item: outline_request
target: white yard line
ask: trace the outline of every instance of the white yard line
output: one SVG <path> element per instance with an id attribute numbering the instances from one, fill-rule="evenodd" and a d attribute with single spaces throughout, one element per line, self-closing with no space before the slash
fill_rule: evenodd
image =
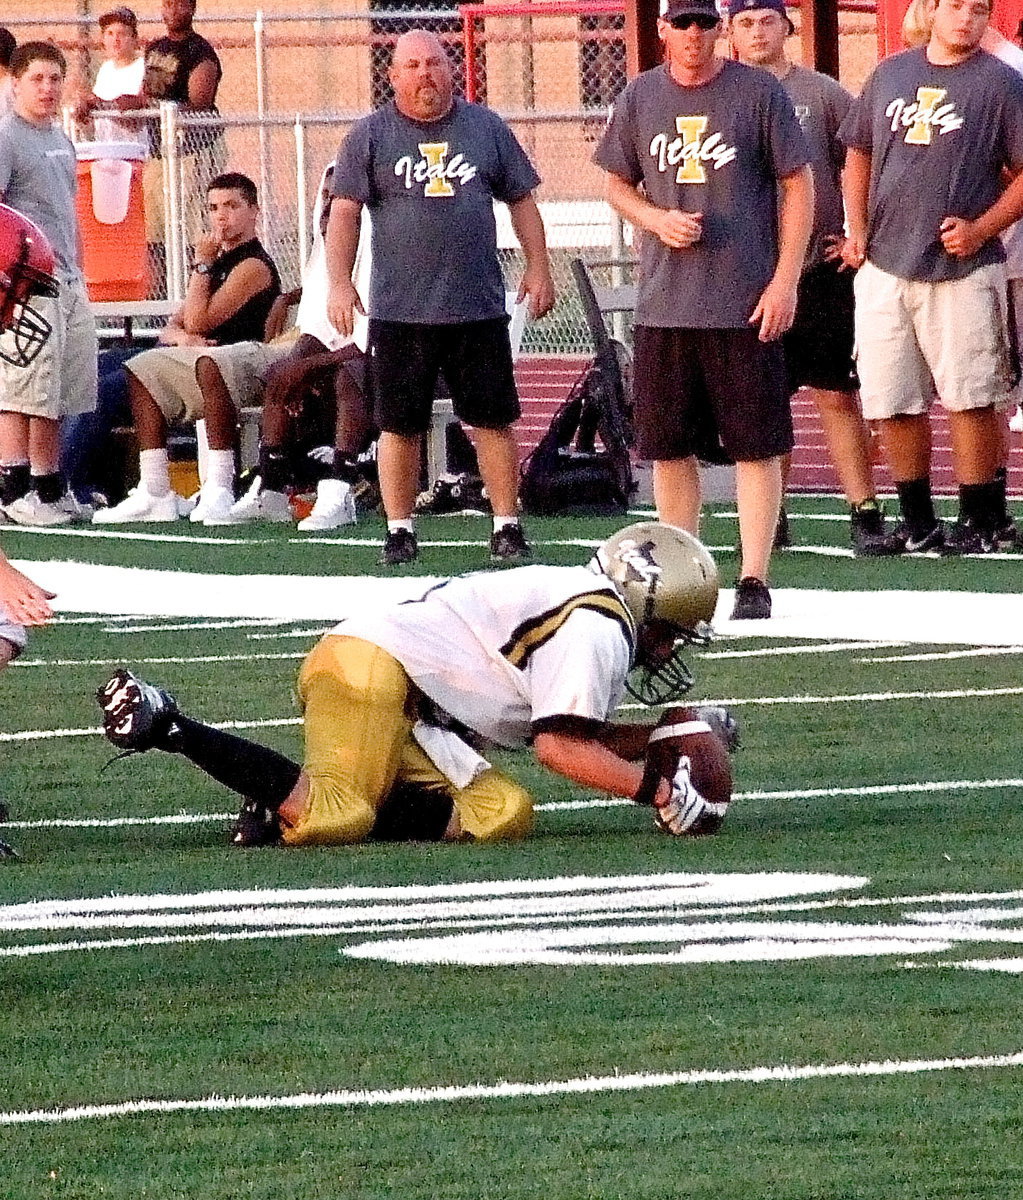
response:
<path id="1" fill-rule="evenodd" d="M 143 1115 L 165 1115 L 184 1112 L 224 1112 L 310 1109 L 315 1108 L 361 1108 L 562 1096 L 630 1092 L 677 1087 L 728 1084 L 793 1083 L 810 1079 L 900 1076 L 959 1070 L 1014 1068 L 1023 1065 L 1023 1053 L 935 1059 L 892 1060 L 802 1065 L 779 1065 L 730 1070 L 693 1070 L 674 1072 L 634 1072 L 556 1080 L 381 1089 L 340 1090 L 282 1095 L 236 1096 L 208 1096 L 191 1099 L 137 1100 L 59 1108 L 0 1112 L 0 1126 L 58 1124 L 90 1119 Z"/>

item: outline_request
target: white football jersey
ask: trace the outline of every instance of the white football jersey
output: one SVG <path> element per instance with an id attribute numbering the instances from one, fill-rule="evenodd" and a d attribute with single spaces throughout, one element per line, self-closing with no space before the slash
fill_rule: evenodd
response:
<path id="1" fill-rule="evenodd" d="M 358 615 L 343 622 L 331 632 L 371 641 L 393 655 L 423 692 L 458 721 L 497 744 L 518 749 L 530 742 L 533 723 L 547 717 L 570 716 L 608 721 L 621 699 L 634 652 L 634 627 L 627 610 L 612 581 L 584 567 L 534 566 L 457 577 L 428 589 L 421 598 L 396 604 L 377 614 Z"/>

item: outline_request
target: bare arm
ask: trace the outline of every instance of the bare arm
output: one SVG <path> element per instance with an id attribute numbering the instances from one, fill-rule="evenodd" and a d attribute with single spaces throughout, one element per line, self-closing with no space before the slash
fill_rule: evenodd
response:
<path id="1" fill-rule="evenodd" d="M 651 203 L 639 189 L 621 177 L 607 173 L 606 194 L 608 201 L 622 217 L 635 226 L 653 234 L 671 249 L 686 249 L 699 241 L 702 234 L 702 212 L 687 212 L 663 209 Z"/>
<path id="2" fill-rule="evenodd" d="M 354 314 L 364 313 L 365 309 L 352 280 L 359 238 L 362 206 L 359 202 L 345 197 L 335 197 L 331 205 L 325 241 L 325 253 L 328 277 L 328 317 L 332 325 L 343 338 L 351 337 L 354 331 Z"/>
<path id="3" fill-rule="evenodd" d="M 852 146 L 847 152 L 846 162 L 842 177 L 842 189 L 849 233 L 843 246 L 842 258 L 846 265 L 857 270 L 865 260 L 871 163 L 870 153 Z"/>
<path id="4" fill-rule="evenodd" d="M 272 277 L 268 266 L 259 259 L 249 257 L 231 270 L 223 284 L 215 292 L 211 291 L 210 276 L 196 271 L 191 274 L 185 300 L 178 314 L 180 326 L 188 334 L 204 336 L 232 316 L 255 295 L 272 285 Z M 210 265 L 216 258 L 217 243 L 212 235 L 201 236 L 196 246 L 196 262 Z"/>
<path id="5" fill-rule="evenodd" d="M 987 242 L 1023 216 L 1023 174 L 1019 174 L 1009 184 L 997 201 L 987 210 L 974 220 L 951 216 L 942 221 L 940 234 L 945 250 L 954 257 L 963 258 L 972 256 Z"/>
<path id="6" fill-rule="evenodd" d="M 750 324 L 760 323 L 759 340 L 764 343 L 778 338 L 791 327 L 795 313 L 798 286 L 812 226 L 814 198 L 812 174 L 809 165 L 779 179 L 779 227 L 778 232 L 779 252 L 775 271 L 750 318 Z"/>
<path id="7" fill-rule="evenodd" d="M 219 80 L 217 64 L 210 59 L 200 63 L 191 71 L 188 81 L 188 101 L 187 108 L 199 111 L 212 109 L 215 104 Z"/>
<path id="8" fill-rule="evenodd" d="M 538 319 L 550 312 L 555 303 L 555 291 L 551 273 L 543 221 L 534 197 L 531 193 L 508 206 L 511 223 L 525 256 L 525 268 L 517 298 L 520 303 L 529 298 L 529 314 L 532 319 Z"/>
<path id="9" fill-rule="evenodd" d="M 632 798 L 638 789 L 642 778 L 642 766 L 627 761 L 599 741 L 556 732 L 544 732 L 537 735 L 534 742 L 534 751 L 539 762 L 548 769 L 583 786 L 615 795 Z"/>

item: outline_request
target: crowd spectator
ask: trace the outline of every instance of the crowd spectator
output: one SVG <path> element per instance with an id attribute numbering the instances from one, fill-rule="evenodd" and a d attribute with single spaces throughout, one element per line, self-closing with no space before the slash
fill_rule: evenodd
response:
<path id="1" fill-rule="evenodd" d="M 15 37 L 6 27 L 0 26 L 0 120 L 11 110 L 13 104 L 12 87 L 13 81 L 10 71 L 11 58 L 17 43 Z"/>
<path id="2" fill-rule="evenodd" d="M 64 55 L 50 42 L 25 42 L 12 55 L 14 108 L 0 123 L 0 199 L 36 223 L 49 239 L 56 259 L 57 296 L 40 296 L 36 304 L 53 331 L 31 364 L 22 368 L 3 361 L 0 376 L 0 503 L 9 519 L 25 525 L 59 525 L 72 519 L 59 466 L 59 424 L 63 418 L 95 408 L 97 347 L 95 326 L 82 275 L 81 248 L 75 203 L 77 184 L 75 150 L 58 123 L 66 66 Z"/>
<path id="3" fill-rule="evenodd" d="M 122 96 L 112 104 L 122 110 L 154 107 L 162 101 L 175 101 L 185 113 L 217 113 L 216 97 L 223 70 L 214 47 L 193 28 L 197 0 L 163 0 L 161 10 L 166 34 L 149 43 L 145 51 L 143 89 L 140 96 Z M 189 129 L 182 143 L 182 194 L 186 201 L 186 225 L 190 244 L 195 244 L 204 229 L 203 199 L 210 179 L 222 168 L 222 134 L 217 126 Z M 143 174 L 148 240 L 152 246 L 162 246 L 166 236 L 159 122 L 151 121 L 148 126 L 151 157 Z"/>
<path id="4" fill-rule="evenodd" d="M 638 453 L 654 462 L 654 494 L 659 520 L 697 533 L 701 504 L 697 455 L 720 446 L 735 463 L 742 560 L 732 619 L 763 619 L 771 615 L 768 569 L 781 500 L 781 456 L 792 449 L 793 433 L 781 336 L 790 328 L 813 214 L 813 186 L 805 141 L 786 91 L 771 75 L 714 54 L 722 26 L 714 0 L 671 0 L 656 27 L 665 48 L 666 63 L 636 77 L 618 99 L 593 161 L 607 172 L 608 200 L 642 235 L 634 341 L 635 415 Z"/>
<path id="5" fill-rule="evenodd" d="M 96 109 L 109 107 L 125 96 L 138 98 L 142 96 L 145 60 L 140 50 L 136 15 L 131 8 L 122 6 L 103 13 L 98 19 L 105 58 L 99 68 L 91 92 L 80 100 L 74 112 L 80 122 L 89 119 Z M 136 121 L 121 120 L 111 117 L 94 117 L 94 140 L 105 142 L 136 142 L 148 144 L 145 132 Z"/>
<path id="6" fill-rule="evenodd" d="M 354 315 L 364 305 L 351 279 L 363 205 L 372 213 L 372 266 L 369 302 L 369 387 L 380 436 L 377 461 L 388 529 L 381 564 L 393 567 L 413 561 L 419 553 L 412 517 L 418 487 L 423 436 L 428 430 L 438 376 L 443 373 L 457 417 L 473 429 L 480 469 L 495 511 L 490 557 L 499 564 L 524 560 L 531 553 L 518 517 L 518 454 L 511 426 L 519 414 L 501 270 L 496 247 L 495 200 L 506 203 L 526 259 L 519 295 L 536 319 L 553 307 L 554 295 L 542 219 L 533 194 L 540 178 L 507 125 L 491 110 L 455 97 L 451 60 L 436 35 L 415 29 L 397 39 L 389 73 L 395 99 L 355 125 L 339 150 L 327 241 L 330 284 L 329 317 L 342 336 L 352 334 Z"/>
<path id="7" fill-rule="evenodd" d="M 884 541 L 884 517 L 874 487 L 871 436 L 860 409 L 854 360 L 853 276 L 840 259 L 840 244 L 845 232 L 841 184 L 845 148 L 836 135 L 853 97 L 833 78 L 789 61 L 785 42 L 794 29 L 783 0 L 730 0 L 729 32 L 738 61 L 770 71 L 778 78 L 792 102 L 808 146 L 814 189 L 814 222 L 800 281 L 794 323 L 783 338 L 790 391 L 806 388 L 818 410 L 833 465 L 850 506 L 850 534 L 856 554 L 871 555 Z M 783 472 L 786 476 L 791 457 L 786 455 Z M 783 507 L 781 527 L 787 533 Z"/>
<path id="8" fill-rule="evenodd" d="M 163 345 L 126 361 L 129 400 L 140 449 L 140 483 L 119 505 L 97 510 L 92 519 L 97 524 L 176 521 L 179 515 L 177 497 L 171 488 L 167 447 L 168 423 L 185 417 L 190 420 L 205 418 L 209 448 L 207 472 L 192 521 L 218 523 L 234 504 L 235 449 L 237 438 L 237 410 L 234 400 L 248 385 L 243 372 L 231 377 L 226 402 L 205 410 L 197 378 L 202 361 L 217 360 L 222 348 L 241 342 L 262 342 L 271 308 L 281 289 L 277 268 L 255 234 L 259 212 L 256 186 L 241 173 L 226 173 L 211 180 L 206 193 L 211 230 L 198 240 L 192 272 L 183 305 L 160 335 Z M 252 370 L 252 359 L 246 359 L 245 369 Z"/>
<path id="9" fill-rule="evenodd" d="M 926 46 L 893 56 L 877 66 L 839 132 L 848 147 L 845 188 L 849 235 L 842 254 L 856 268 L 856 327 L 864 416 L 881 421 L 885 451 L 897 487 L 903 523 L 890 537 L 889 553 L 937 548 L 950 555 L 994 550 L 1005 502 L 996 477 L 1002 437 L 1002 410 L 1010 404 L 1011 368 L 1003 246 L 998 236 L 1023 213 L 1023 78 L 980 48 L 991 10 L 984 1 L 937 0 Z M 935 515 L 930 479 L 930 406 L 935 392 L 948 414 L 959 499 L 959 520 L 947 531 Z M 1016 176 L 1006 188 L 1002 182 L 1005 170 Z"/>

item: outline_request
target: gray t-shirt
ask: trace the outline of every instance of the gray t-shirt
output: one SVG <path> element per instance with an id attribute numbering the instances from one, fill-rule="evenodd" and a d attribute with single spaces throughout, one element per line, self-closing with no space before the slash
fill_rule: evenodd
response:
<path id="1" fill-rule="evenodd" d="M 4 202 L 36 223 L 48 237 L 55 253 L 58 270 L 68 277 L 80 276 L 75 198 L 77 187 L 75 147 L 58 126 L 39 127 L 11 112 L 0 121 L 0 193 Z"/>
<path id="2" fill-rule="evenodd" d="M 839 131 L 846 145 L 871 155 L 871 169 L 866 256 L 877 267 L 900 278 L 937 282 L 962 278 L 981 266 L 1004 260 L 1000 239 L 990 238 L 976 254 L 964 260 L 946 254 L 940 240 L 940 224 L 949 215 L 975 220 L 997 200 L 1003 189 L 1002 169 L 1023 167 L 1023 80 L 1015 71 L 982 50 L 954 67 L 930 64 L 923 48 L 897 54 L 878 65 Z"/>
<path id="3" fill-rule="evenodd" d="M 842 235 L 844 227 L 844 211 L 841 188 L 841 173 L 845 157 L 845 147 L 838 137 L 838 130 L 853 101 L 852 96 L 831 76 L 794 64 L 781 83 L 792 102 L 807 143 L 814 184 L 814 221 L 803 269 L 818 265 L 822 260 L 828 235 Z"/>
<path id="4" fill-rule="evenodd" d="M 505 314 L 504 283 L 498 258 L 494 200 L 512 204 L 528 195 L 541 180 L 505 121 L 487 108 L 457 99 L 451 111 L 438 121 L 422 122 L 403 116 L 391 102 L 356 124 L 339 149 L 333 183 L 334 194 L 360 202 L 370 210 L 372 261 L 369 313 L 375 319 L 418 324 L 449 324 L 497 318 Z"/>
<path id="5" fill-rule="evenodd" d="M 663 65 L 643 73 L 630 83 L 615 104 L 611 119 L 593 158 L 597 165 L 643 190 L 653 205 L 703 213 L 702 240 L 682 251 L 670 249 L 652 234 L 642 233 L 636 321 L 654 327 L 695 328 L 744 328 L 777 263 L 777 183 L 809 162 L 806 145 L 790 100 L 773 74 L 727 60 L 715 78 L 703 86 L 688 88 L 676 83 Z"/>

